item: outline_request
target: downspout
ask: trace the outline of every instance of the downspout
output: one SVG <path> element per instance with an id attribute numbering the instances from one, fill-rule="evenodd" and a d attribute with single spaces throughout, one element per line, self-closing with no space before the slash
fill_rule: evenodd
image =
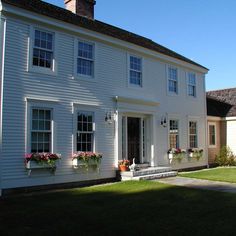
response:
<path id="1" fill-rule="evenodd" d="M 0 93 L 0 133 L 0 198 L 2 195 L 2 172 L 3 154 L 3 96 L 4 76 L 4 72 L 5 54 L 5 45 L 6 27 L 6 19 L 2 17 L 1 12 L 0 14 L 0 66 L 1 70 L 0 85 L 1 92 Z M 2 9 L 1 3 L 0 4 L 0 13 Z"/>

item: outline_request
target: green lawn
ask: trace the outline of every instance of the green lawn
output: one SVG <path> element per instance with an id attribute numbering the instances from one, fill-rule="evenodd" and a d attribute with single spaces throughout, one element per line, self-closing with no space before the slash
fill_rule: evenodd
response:
<path id="1" fill-rule="evenodd" d="M 139 182 L 125 182 L 108 185 L 76 189 L 38 195 L 13 197 L 0 200 L 0 235 L 28 235 L 32 236 L 43 235 L 71 235 L 110 235 L 192 235 L 232 235 L 235 230 L 236 194 L 224 193 L 212 191 L 200 190 L 171 186 L 162 184 L 155 182 L 141 181 Z"/>
<path id="2" fill-rule="evenodd" d="M 218 168 L 211 169 L 189 172 L 183 173 L 179 173 L 179 176 L 194 178 L 210 180 L 217 181 L 227 182 L 236 183 L 236 168 L 234 167 L 220 167 Z"/>

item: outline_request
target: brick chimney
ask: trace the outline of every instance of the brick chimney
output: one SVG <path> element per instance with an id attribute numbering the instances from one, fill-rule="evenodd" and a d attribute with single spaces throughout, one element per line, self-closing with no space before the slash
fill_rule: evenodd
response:
<path id="1" fill-rule="evenodd" d="M 96 1 L 94 0 L 64 0 L 65 6 L 66 4 L 66 9 L 69 10 L 78 15 L 89 18 L 90 19 L 94 19 L 94 6 L 96 3 Z"/>

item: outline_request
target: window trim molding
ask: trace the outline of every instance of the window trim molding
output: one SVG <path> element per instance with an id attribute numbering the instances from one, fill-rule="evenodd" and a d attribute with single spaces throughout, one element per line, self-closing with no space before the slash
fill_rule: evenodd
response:
<path id="1" fill-rule="evenodd" d="M 91 112 L 93 115 L 93 150 L 91 151 L 95 152 L 96 150 L 96 132 L 97 134 L 96 125 L 96 111 L 93 106 L 81 105 L 74 104 L 73 108 L 72 106 L 73 114 L 73 124 L 72 141 L 72 151 L 73 153 L 77 152 L 77 132 L 78 134 L 77 126 L 78 112 Z"/>
<path id="2" fill-rule="evenodd" d="M 73 72 L 74 76 L 72 76 L 76 79 L 85 81 L 90 82 L 95 82 L 97 81 L 96 76 L 97 71 L 96 64 L 97 47 L 97 43 L 88 39 L 80 37 L 74 37 L 74 65 Z M 93 45 L 93 72 L 92 76 L 91 76 L 80 74 L 77 73 L 77 68 L 78 50 L 78 43 L 81 42 L 87 43 Z"/>
<path id="3" fill-rule="evenodd" d="M 197 147 L 195 148 L 199 148 L 199 119 L 197 118 L 189 117 L 187 121 L 188 139 L 187 137 L 188 141 L 187 142 L 188 145 L 188 148 L 192 148 L 190 146 L 190 134 L 189 123 L 192 122 L 196 122 L 196 127 L 197 133 L 196 131 L 197 139 Z"/>
<path id="4" fill-rule="evenodd" d="M 32 109 L 36 108 L 41 109 L 47 109 L 51 110 L 51 114 L 52 118 L 51 123 L 51 152 L 53 153 L 57 150 L 56 143 L 57 143 L 56 136 L 56 132 L 55 123 L 56 123 L 55 119 L 56 109 L 57 111 L 55 104 L 43 102 L 41 101 L 27 101 L 26 103 L 25 122 L 26 131 L 25 136 L 25 153 L 31 153 L 31 129 L 32 113 Z"/>
<path id="5" fill-rule="evenodd" d="M 57 57 L 57 45 L 58 45 L 57 41 L 58 37 L 58 33 L 56 31 L 49 28 L 43 26 L 43 27 L 36 25 L 31 25 L 30 28 L 28 44 L 28 52 L 27 71 L 30 72 L 42 74 L 57 76 Z M 52 69 L 36 66 L 33 65 L 33 53 L 34 45 L 35 31 L 37 28 L 38 30 L 48 32 L 53 34 L 53 64 Z"/>
<path id="6" fill-rule="evenodd" d="M 193 99 L 194 100 L 198 98 L 198 94 L 197 90 L 198 92 L 197 85 L 197 80 L 198 82 L 197 77 L 197 73 L 193 71 L 188 70 L 187 72 L 186 70 L 186 94 L 189 99 Z M 188 89 L 189 83 L 189 74 L 192 74 L 190 73 L 195 74 L 195 96 L 193 96 L 189 95 Z"/>
<path id="7" fill-rule="evenodd" d="M 180 74 L 179 67 L 176 66 L 171 64 L 166 64 L 166 83 L 167 95 L 172 96 L 179 96 L 180 94 Z M 174 92 L 169 91 L 169 68 L 172 68 L 177 70 L 177 91 L 176 93 Z"/>
<path id="8" fill-rule="evenodd" d="M 143 82 L 144 74 L 144 60 L 142 56 L 134 53 L 127 52 L 127 83 L 129 88 L 137 89 L 141 89 L 145 86 L 143 84 L 144 80 Z M 130 81 L 130 58 L 131 56 L 141 59 L 141 85 L 131 84 Z"/>
<path id="9" fill-rule="evenodd" d="M 215 122 L 208 122 L 208 147 L 211 148 L 216 148 L 217 146 L 217 139 L 218 141 L 217 132 L 217 123 Z M 214 126 L 215 128 L 215 145 L 211 145 L 210 142 L 210 126 Z"/>

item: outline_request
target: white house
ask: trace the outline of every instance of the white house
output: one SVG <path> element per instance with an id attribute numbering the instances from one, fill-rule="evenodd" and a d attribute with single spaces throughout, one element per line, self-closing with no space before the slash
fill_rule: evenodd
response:
<path id="1" fill-rule="evenodd" d="M 0 35 L 1 42 L 0 62 L 1 68 L 0 133 L 0 188 L 4 191 L 17 188 L 97 180 L 110 179 L 115 177 L 118 160 L 125 158 L 130 159 L 135 158 L 137 163 L 147 163 L 150 167 L 171 166 L 175 169 L 189 168 L 207 165 L 206 101 L 205 96 L 205 75 L 208 69 L 148 39 L 124 30 L 93 19 L 95 0 L 65 0 L 67 10 L 38 0 L 1 0 L 0 11 L 1 22 Z M 24 164 L 24 155 L 32 152 L 44 152 L 61 153 L 62 159 L 54 174 L 46 170 L 34 170 L 29 176 Z M 103 153 L 100 172 L 74 170 L 72 166 L 71 155 L 77 151 L 93 151 Z M 168 161 L 167 149 L 174 147 L 187 148 L 200 148 L 204 149 L 203 156 L 199 161 L 186 158 L 180 163 Z"/>

